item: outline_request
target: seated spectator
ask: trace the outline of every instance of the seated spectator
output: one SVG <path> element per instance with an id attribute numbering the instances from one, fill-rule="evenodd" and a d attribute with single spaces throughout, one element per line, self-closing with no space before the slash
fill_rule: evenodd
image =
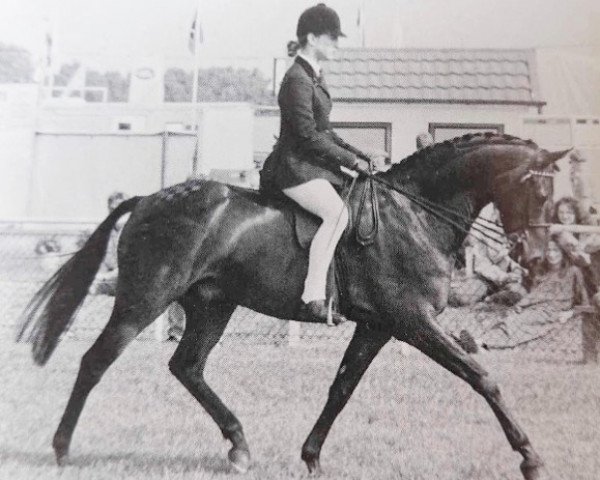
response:
<path id="1" fill-rule="evenodd" d="M 469 237 L 465 251 L 465 255 L 470 257 L 466 263 L 472 262 L 472 268 L 473 276 L 468 276 L 468 272 L 459 273 L 452 278 L 449 306 L 464 306 L 484 300 L 510 306 L 518 302 L 526 292 L 522 283 L 525 270 L 509 256 L 508 240 L 504 234 L 496 231 L 494 235 L 495 241 L 489 238 L 478 238 L 475 234 Z M 492 204 L 481 212 L 480 218 L 487 220 L 489 222 L 500 223 L 499 214 Z M 486 235 L 492 235 L 492 229 Z"/>
<path id="2" fill-rule="evenodd" d="M 526 292 L 523 286 L 523 275 L 525 271 L 517 262 L 510 258 L 508 245 L 506 241 L 499 245 L 493 244 L 489 241 L 485 244 L 479 242 L 474 248 L 473 263 L 473 272 L 487 284 L 487 294 L 486 301 L 491 302 L 498 303 L 509 306 L 516 304 L 523 296 Z"/>
<path id="3" fill-rule="evenodd" d="M 57 235 L 53 235 L 53 236 L 40 239 L 35 245 L 34 250 L 40 261 L 41 266 L 45 272 L 55 272 L 67 257 L 61 257 L 60 255 L 62 248 Z"/>
<path id="4" fill-rule="evenodd" d="M 570 311 L 574 306 L 588 304 L 588 296 L 580 269 L 570 261 L 566 250 L 562 249 L 556 236 L 552 236 L 546 245 L 541 273 L 534 279 L 531 291 L 516 304 L 517 311 L 536 305 L 544 305 L 546 309 L 551 306 L 559 311 Z"/>

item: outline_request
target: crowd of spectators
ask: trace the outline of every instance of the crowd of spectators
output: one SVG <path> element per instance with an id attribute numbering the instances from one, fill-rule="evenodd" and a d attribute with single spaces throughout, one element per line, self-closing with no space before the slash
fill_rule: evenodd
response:
<path id="1" fill-rule="evenodd" d="M 502 321 L 505 336 L 515 342 L 528 338 L 538 338 L 554 325 L 564 323 L 581 311 L 592 312 L 597 320 L 600 307 L 600 235 L 595 227 L 600 226 L 600 214 L 586 186 L 580 166 L 582 159 L 576 150 L 571 156 L 571 181 L 573 196 L 561 198 L 554 203 L 543 258 L 527 269 L 510 258 L 507 239 L 499 232 L 495 241 L 472 238 L 466 242 L 466 268 L 457 272 L 453 281 L 449 303 L 454 307 L 486 305 L 489 311 L 497 304 L 496 310 L 503 310 Z M 498 212 L 489 206 L 482 213 L 486 221 L 499 224 Z M 477 338 L 479 345 L 488 342 L 486 329 L 481 329 Z M 469 337 L 468 332 L 463 331 L 460 338 Z"/>

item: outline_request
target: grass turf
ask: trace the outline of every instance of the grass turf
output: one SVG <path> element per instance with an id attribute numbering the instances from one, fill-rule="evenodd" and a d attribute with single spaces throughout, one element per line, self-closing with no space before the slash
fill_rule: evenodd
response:
<path id="1" fill-rule="evenodd" d="M 166 366 L 175 344 L 136 340 L 109 370 L 89 398 L 74 435 L 69 466 L 60 469 L 55 466 L 50 441 L 67 401 L 82 355 L 91 342 L 66 338 L 43 370 L 31 364 L 28 346 L 11 344 L 5 334 L 0 353 L 3 384 L 0 403 L 0 478 L 23 479 L 171 479 L 175 480 L 241 478 L 229 469 L 225 456 L 229 447 L 213 422 L 169 372 Z M 321 455 L 325 479 L 518 479 L 520 456 L 511 450 L 488 405 L 465 384 L 416 352 L 403 357 L 397 343 L 390 343 L 376 359 L 332 429 Z M 214 350 L 207 368 L 207 380 L 242 421 L 253 454 L 252 467 L 243 478 L 262 480 L 307 477 L 307 471 L 300 459 L 300 447 L 322 408 L 345 347 L 342 342 L 294 348 L 228 341 Z M 600 368 L 573 364 L 545 364 L 519 360 L 518 355 L 486 354 L 480 361 L 497 376 L 506 399 L 545 461 L 549 478 L 580 480 L 598 479 L 600 438 L 596 425 L 600 408 Z"/>

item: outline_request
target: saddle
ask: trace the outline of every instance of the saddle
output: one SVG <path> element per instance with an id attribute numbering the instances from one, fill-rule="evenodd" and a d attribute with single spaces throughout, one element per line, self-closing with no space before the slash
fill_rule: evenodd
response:
<path id="1" fill-rule="evenodd" d="M 345 183 L 339 192 L 349 210 L 349 221 L 339 245 L 355 242 L 362 247 L 367 247 L 375 241 L 378 232 L 379 222 L 379 209 L 377 197 L 376 182 L 372 179 L 362 180 L 354 179 Z M 265 189 L 259 191 L 259 196 L 263 202 L 282 209 L 288 215 L 289 221 L 293 224 L 295 240 L 302 250 L 308 250 L 321 222 L 319 218 L 304 210 L 278 190 Z M 337 248 L 328 272 L 327 287 L 327 297 L 333 301 L 334 310 L 337 310 L 341 300 L 348 295 L 342 287 L 346 284 L 346 271 L 344 257 L 345 248 Z"/>
<path id="2" fill-rule="evenodd" d="M 362 182 L 348 182 L 342 189 L 340 193 L 349 210 L 349 221 L 341 242 L 351 241 L 353 235 L 355 242 L 364 247 L 371 245 L 377 236 L 379 225 L 379 208 L 377 198 L 376 184 L 374 180 L 369 179 Z M 308 250 L 321 222 L 319 218 L 299 207 L 292 201 L 277 191 L 279 200 L 289 204 L 292 213 L 296 241 L 302 249 Z"/>

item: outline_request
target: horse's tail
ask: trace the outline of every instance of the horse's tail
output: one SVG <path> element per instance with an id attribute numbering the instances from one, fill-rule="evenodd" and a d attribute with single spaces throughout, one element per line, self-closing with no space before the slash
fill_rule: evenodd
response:
<path id="1" fill-rule="evenodd" d="M 72 323 L 74 315 L 83 302 L 104 258 L 112 229 L 122 215 L 132 211 L 143 197 L 134 197 L 121 203 L 97 228 L 91 235 L 80 250 L 61 267 L 40 289 L 33 297 L 21 315 L 15 341 L 32 342 L 32 355 L 36 364 L 44 365 L 50 357 L 64 333 Z"/>

